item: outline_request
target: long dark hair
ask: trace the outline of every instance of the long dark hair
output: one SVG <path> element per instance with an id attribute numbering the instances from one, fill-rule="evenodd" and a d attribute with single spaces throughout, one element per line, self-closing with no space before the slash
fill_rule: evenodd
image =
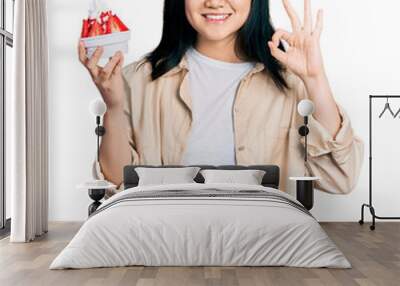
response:
<path id="1" fill-rule="evenodd" d="M 235 50 L 237 54 L 243 55 L 246 61 L 260 62 L 265 65 L 265 71 L 269 74 L 276 85 L 282 90 L 289 87 L 283 74 L 285 70 L 276 59 L 272 56 L 268 47 L 267 43 L 272 37 L 275 31 L 271 22 L 269 0 L 252 0 L 251 8 L 248 19 L 238 32 Z M 197 37 L 197 33 L 188 21 L 185 12 L 185 0 L 165 0 L 164 6 L 163 27 L 162 37 L 158 47 L 146 56 L 147 60 L 152 64 L 152 79 L 155 80 L 173 68 L 178 65 L 188 48 L 195 44 Z M 280 49 L 285 49 L 280 44 Z"/>

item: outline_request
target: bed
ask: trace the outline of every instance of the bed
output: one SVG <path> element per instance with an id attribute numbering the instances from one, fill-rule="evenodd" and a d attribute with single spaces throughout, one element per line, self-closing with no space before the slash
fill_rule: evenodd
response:
<path id="1" fill-rule="evenodd" d="M 108 199 L 87 220 L 72 240 L 50 265 L 50 269 L 114 267 L 139 265 L 148 266 L 282 266 L 316 268 L 322 267 L 337 268 L 351 268 L 350 264 L 343 254 L 330 239 L 312 215 L 297 201 L 291 196 L 279 190 L 279 170 L 278 166 L 198 166 L 202 169 L 256 169 L 265 171 L 261 185 L 205 183 L 200 173 L 195 178 L 195 183 L 142 186 L 138 186 L 139 178 L 135 170 L 136 166 L 127 166 L 124 170 L 124 180 L 125 190 Z"/>

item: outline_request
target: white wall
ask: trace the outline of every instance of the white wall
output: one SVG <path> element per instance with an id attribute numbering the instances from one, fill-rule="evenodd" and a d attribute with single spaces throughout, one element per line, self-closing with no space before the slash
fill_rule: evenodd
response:
<path id="1" fill-rule="evenodd" d="M 400 61 L 400 37 L 398 33 L 400 2 L 393 0 L 353 0 L 341 1 L 313 0 L 313 6 L 325 9 L 325 27 L 322 44 L 326 67 L 337 101 L 345 107 L 351 117 L 353 126 L 357 134 L 363 138 L 366 144 L 365 162 L 358 186 L 354 192 L 347 196 L 334 196 L 318 192 L 313 212 L 317 218 L 323 221 L 353 221 L 359 219 L 360 205 L 368 199 L 368 94 L 393 94 L 400 91 L 398 68 Z M 77 0 L 49 0 L 50 74 L 50 99 L 49 103 L 50 121 L 50 220 L 81 220 L 85 219 L 90 201 L 85 191 L 78 191 L 75 186 L 90 177 L 90 167 L 95 153 L 94 120 L 88 112 L 88 104 L 98 94 L 87 73 L 78 61 L 76 54 L 76 45 L 79 37 L 82 17 L 86 17 L 87 1 Z M 374 175 L 375 197 L 378 215 L 399 215 L 400 191 L 394 188 L 399 185 L 396 178 L 400 152 L 395 152 L 400 136 L 396 131 L 399 130 L 400 120 L 380 120 L 376 125 L 378 132 L 374 138 L 376 142 L 376 166 Z M 127 63 L 137 59 L 157 45 L 161 34 L 163 0 L 142 1 L 112 0 L 112 7 L 133 31 Z M 290 28 L 289 22 L 279 0 L 271 0 L 273 17 L 276 27 Z M 292 0 L 297 9 L 301 12 L 303 0 Z M 383 108 L 384 101 L 377 103 L 376 114 Z M 392 105 L 400 109 L 400 100 Z"/>

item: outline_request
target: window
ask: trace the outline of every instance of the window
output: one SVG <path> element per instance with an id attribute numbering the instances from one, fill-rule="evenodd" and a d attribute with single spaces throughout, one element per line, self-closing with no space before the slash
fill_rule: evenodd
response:
<path id="1" fill-rule="evenodd" d="M 6 124 L 5 119 L 5 103 L 6 95 L 11 92 L 11 68 L 13 63 L 12 60 L 13 34 L 14 10 L 14 0 L 0 0 L 0 236 L 9 231 L 10 219 L 10 196 L 5 187 L 5 128 Z"/>

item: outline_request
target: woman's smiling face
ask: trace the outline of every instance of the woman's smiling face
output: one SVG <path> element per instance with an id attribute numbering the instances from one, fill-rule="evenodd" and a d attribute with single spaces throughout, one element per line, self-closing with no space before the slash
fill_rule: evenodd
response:
<path id="1" fill-rule="evenodd" d="M 219 41 L 235 35 L 239 29 L 243 26 L 249 16 L 252 0 L 185 0 L 185 12 L 188 20 L 192 27 L 198 32 L 199 36 L 211 41 Z"/>

